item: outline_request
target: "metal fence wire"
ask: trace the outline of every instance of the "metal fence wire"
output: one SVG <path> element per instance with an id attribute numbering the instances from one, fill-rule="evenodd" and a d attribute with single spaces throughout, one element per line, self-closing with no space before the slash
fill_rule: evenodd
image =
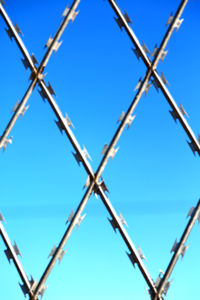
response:
<path id="1" fill-rule="evenodd" d="M 57 104 L 57 92 L 54 91 L 53 84 L 47 80 L 57 82 L 57 74 L 51 74 L 51 65 L 47 73 L 48 63 L 52 54 L 56 54 L 53 59 L 56 63 L 57 53 L 61 51 L 63 41 L 62 40 L 65 29 L 70 27 L 68 42 L 70 45 L 70 38 L 73 33 L 73 26 L 77 26 L 76 20 L 81 12 L 80 5 L 85 6 L 79 0 L 75 0 L 64 9 L 61 22 L 55 34 L 50 36 L 45 45 L 45 54 L 40 60 L 25 47 L 23 29 L 16 22 L 12 21 L 12 15 L 8 14 L 10 3 L 6 5 L 4 1 L 0 1 L 0 13 L 5 25 L 5 32 L 20 52 L 22 65 L 27 71 L 22 79 L 15 76 L 16 88 L 18 80 L 23 82 L 24 78 L 29 79 L 28 88 L 24 90 L 23 98 L 17 100 L 11 110 L 12 115 L 0 137 L 0 147 L 5 154 L 13 147 L 12 151 L 20 151 L 20 146 L 15 150 L 15 140 L 18 136 L 11 135 L 18 123 L 22 124 L 25 120 L 20 120 L 25 114 L 28 121 L 27 110 L 35 109 L 32 99 L 37 90 L 43 101 L 51 108 L 52 112 L 43 106 L 37 115 L 52 114 L 59 133 L 66 137 L 72 146 L 72 155 L 69 159 L 73 158 L 76 163 L 86 172 L 87 178 L 84 185 L 84 190 L 80 203 L 77 202 L 77 207 L 69 212 L 66 222 L 66 229 L 63 235 L 49 253 L 49 263 L 45 266 L 40 266 L 43 272 L 41 277 L 37 279 L 25 272 L 26 267 L 22 265 L 21 251 L 16 242 L 12 243 L 8 235 L 4 217 L 4 205 L 2 205 L 0 217 L 0 232 L 2 240 L 5 245 L 5 254 L 9 262 L 13 262 L 20 278 L 20 285 L 23 295 L 31 300 L 50 297 L 51 289 L 47 291 L 49 275 L 54 273 L 54 267 L 57 261 L 62 262 L 67 251 L 66 245 L 75 228 L 82 225 L 82 221 L 87 222 L 85 207 L 91 196 L 101 200 L 109 216 L 108 222 L 116 233 L 120 235 L 126 247 L 126 254 L 135 273 L 135 268 L 140 269 L 136 274 L 138 278 L 143 278 L 147 288 L 147 293 L 146 297 L 155 300 L 160 300 L 166 297 L 173 280 L 171 276 L 179 257 L 183 258 L 189 246 L 187 239 L 196 221 L 200 222 L 200 200 L 189 209 L 187 223 L 182 235 L 176 239 L 171 248 L 172 257 L 165 271 L 159 271 L 158 275 L 154 278 L 147 269 L 142 247 L 136 247 L 129 235 L 129 228 L 123 214 L 116 209 L 109 198 L 110 189 L 103 175 L 104 170 L 108 162 L 113 161 L 113 166 L 115 162 L 115 156 L 121 149 L 118 142 L 125 129 L 133 127 L 137 122 L 135 111 L 140 100 L 144 95 L 148 100 L 148 94 L 153 88 L 158 97 L 163 97 L 170 107 L 170 115 L 175 122 L 180 124 L 187 137 L 188 146 L 181 145 L 181 147 L 189 147 L 195 156 L 200 155 L 200 136 L 194 134 L 188 123 L 188 115 L 182 103 L 178 103 L 171 93 L 167 77 L 158 67 L 159 63 L 165 61 L 167 57 L 169 40 L 173 34 L 175 40 L 183 23 L 183 12 L 189 0 L 182 0 L 175 11 L 169 15 L 166 21 L 166 32 L 160 42 L 150 52 L 145 41 L 140 42 L 134 29 L 132 18 L 134 12 L 130 15 L 123 9 L 123 13 L 115 0 L 109 0 L 101 4 L 107 13 L 109 5 L 114 14 L 115 26 L 120 28 L 116 33 L 120 43 L 131 42 L 132 56 L 142 64 L 144 72 L 135 85 L 133 98 L 127 109 L 120 113 L 117 120 L 117 129 L 114 129 L 110 143 L 106 143 L 100 150 L 101 160 L 95 171 L 92 167 L 92 160 L 86 147 L 80 144 L 76 135 L 79 131 L 78 124 L 74 127 L 74 122 L 68 113 L 64 114 Z M 83 186 L 81 182 L 85 175 L 81 173 L 81 180 L 76 177 L 75 182 L 76 189 Z M 59 90 L 66 89 L 65 77 L 63 76 L 58 85 Z M 39 152 L 41 149 L 37 133 L 29 139 L 36 140 Z M 70 170 L 68 170 L 64 179 L 70 184 L 71 179 Z M 38 243 L 36 247 L 38 256 L 43 245 Z M 126 41 L 121 40 L 120 29 L 127 37 Z M 78 89 L 80 77 L 77 73 L 77 78 L 72 76 L 72 80 L 76 80 Z M 62 295 L 67 293 L 64 286 L 59 286 Z M 101 104 L 97 103 L 96 110 L 102 112 Z M 62 51 L 63 60 L 71 58 Z M 81 106 L 77 104 L 77 113 L 81 113 Z M 67 191 L 65 197 L 75 198 Z M 13 45 L 9 45 L 10 52 L 6 55 L 11 55 Z M 158 244 L 161 243 L 163 236 L 158 236 Z M 118 177 L 125 177 L 119 169 Z M 176 294 L 176 282 L 172 293 Z M 63 296 L 57 295 L 57 299 L 62 300 Z M 31 261 L 32 265 L 37 265 L 37 261 Z M 3 50 L 6 42 L 0 46 Z M 58 65 L 62 64 L 62 60 L 58 60 Z M 156 123 L 156 117 L 153 117 L 152 121 Z M 128 195 L 124 191 L 123 199 Z M 76 282 L 76 273 L 72 276 Z M 20 11 L 20 6 L 25 4 L 19 3 L 18 8 Z M 31 233 L 28 238 L 31 244 Z M 38 40 L 41 32 L 37 32 Z M 41 130 L 36 127 L 35 132 Z M 84 74 L 87 78 L 87 69 Z M 94 120 L 91 115 L 91 124 Z M 70 74 L 70 69 L 65 72 Z M 89 245 L 92 241 L 86 241 Z M 130 130 L 128 135 L 133 134 Z M 3 39 L 5 34 L 1 33 Z M 53 128 L 51 124 L 49 131 Z M 105 231 L 102 225 L 101 230 Z M 79 130 L 83 135 L 83 130 Z M 181 171 L 176 168 L 176 172 Z M 93 210 L 101 209 L 97 207 Z M 11 289 L 12 285 L 8 284 Z"/>

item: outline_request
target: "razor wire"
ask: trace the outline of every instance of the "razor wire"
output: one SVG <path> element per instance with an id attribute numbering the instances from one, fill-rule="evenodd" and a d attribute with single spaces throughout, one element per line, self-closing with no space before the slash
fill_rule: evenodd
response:
<path id="1" fill-rule="evenodd" d="M 73 125 L 67 115 L 65 119 L 52 96 L 55 93 L 49 83 L 48 88 L 44 82 L 42 73 L 53 50 L 56 51 L 60 44 L 58 40 L 62 34 L 59 28 L 54 38 L 50 38 L 47 43 L 48 50 L 38 69 L 35 66 L 36 58 L 30 56 L 19 36 L 20 31 L 17 26 L 13 26 L 1 4 L 0 5 L 0 12 L 8 26 L 10 31 L 9 37 L 14 37 L 24 57 L 23 64 L 32 70 L 31 76 L 32 82 L 20 104 L 14 109 L 14 115 L 1 138 L 1 147 L 6 147 L 9 141 L 7 138 L 18 116 L 26 111 L 25 105 L 37 82 L 38 82 L 41 89 L 39 92 L 43 99 L 47 99 L 58 119 L 56 123 L 61 132 L 64 130 L 76 152 L 73 154 L 78 163 L 82 163 L 89 176 L 85 186 L 87 190 L 82 199 L 75 213 L 71 213 L 68 219 L 69 225 L 58 247 L 54 247 L 50 254 L 52 258 L 41 278 L 38 284 L 33 282 L 34 289 L 30 293 L 30 284 L 26 286 L 25 294 L 29 293 L 30 299 L 37 299 L 39 295 L 44 291 L 44 284 L 54 265 L 57 259 L 61 259 L 65 253 L 63 249 L 75 225 L 80 225 L 85 215 L 80 216 L 92 192 L 99 195 L 112 218 L 110 222 L 115 231 L 117 228 L 129 249 L 131 254 L 127 253 L 133 265 L 137 263 L 139 268 L 145 279 L 150 289 L 151 297 L 158 297 L 154 299 L 160 298 L 169 276 L 164 276 L 161 286 L 156 286 L 147 271 L 142 261 L 143 256 L 141 250 L 136 250 L 123 226 L 126 223 L 121 214 L 119 218 L 110 202 L 105 194 L 107 188 L 101 176 L 104 169 L 108 161 L 109 157 L 113 158 L 119 148 L 114 148 L 118 141 L 126 125 L 130 126 L 134 118 L 132 114 L 143 93 L 147 93 L 151 85 L 149 81 L 154 82 L 149 78 L 153 76 L 155 81 L 153 84 L 159 86 L 173 110 L 171 113 L 174 119 L 179 119 L 191 141 L 189 144 L 193 152 L 197 151 L 199 154 L 199 144 L 191 129 L 182 115 L 182 110 L 178 108 L 175 102 L 163 83 L 164 79 L 164 74 L 160 77 L 156 71 L 156 67 L 162 56 L 167 43 L 173 30 L 180 22 L 180 16 L 187 2 L 188 1 L 182 1 L 173 20 L 171 20 L 169 28 L 160 46 L 157 50 L 152 63 L 149 60 L 144 49 L 139 43 L 128 24 L 130 19 L 127 14 L 123 15 L 114 1 L 109 1 L 118 16 L 117 22 L 121 29 L 122 25 L 132 37 L 136 48 L 137 55 L 142 57 L 148 69 L 144 78 L 140 83 L 138 87 L 138 91 L 133 101 L 126 114 L 123 112 L 118 120 L 121 122 L 114 136 L 109 145 L 105 145 L 102 151 L 104 155 L 95 174 L 87 160 L 89 157 L 86 148 L 82 150 L 77 141 L 70 128 Z M 74 2 L 70 9 L 66 8 L 64 15 L 65 17 L 63 24 L 76 16 L 75 8 L 80 0 Z M 197 215 L 195 214 L 192 225 L 196 219 Z M 199 206 L 196 210 L 198 215 Z M 181 247 L 184 243 L 180 242 Z"/>

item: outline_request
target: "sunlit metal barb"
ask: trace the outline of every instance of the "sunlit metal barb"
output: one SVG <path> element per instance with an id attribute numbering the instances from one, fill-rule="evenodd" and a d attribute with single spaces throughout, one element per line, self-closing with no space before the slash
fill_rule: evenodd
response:
<path id="1" fill-rule="evenodd" d="M 62 15 L 62 17 L 66 17 L 69 12 L 69 7 L 67 6 L 63 12 Z"/>
<path id="2" fill-rule="evenodd" d="M 143 92 L 145 92 L 145 96 L 146 96 L 149 90 L 152 85 L 152 84 L 153 83 L 149 82 L 145 84 L 143 88 Z"/>
<path id="3" fill-rule="evenodd" d="M 143 41 L 142 42 L 142 47 L 146 54 L 151 54 L 149 50 Z"/>
<path id="4" fill-rule="evenodd" d="M 177 32 L 184 19 L 182 18 L 183 19 L 178 19 L 174 25 L 174 29 L 175 27 Z"/>
<path id="5" fill-rule="evenodd" d="M 3 215 L 2 214 L 1 212 L 0 215 L 0 221 L 4 221 L 2 222 L 6 223 L 6 221 Z"/>
<path id="6" fill-rule="evenodd" d="M 193 216 L 195 212 L 195 207 L 192 206 L 189 211 L 186 218 L 190 216 L 190 217 L 194 217 Z M 199 225 L 200 222 L 200 211 L 197 217 L 198 223 Z"/>
<path id="7" fill-rule="evenodd" d="M 56 41 L 54 46 L 53 46 L 52 50 L 56 53 L 60 46 L 61 46 L 62 42 L 63 41 L 60 42 Z M 49 49 L 53 41 L 53 38 L 50 36 L 47 42 L 44 47 L 44 48 L 48 47 Z"/>
<path id="8" fill-rule="evenodd" d="M 147 260 L 142 251 L 140 247 L 138 247 L 138 251 L 137 249 L 139 255 L 142 260 Z"/>
<path id="9" fill-rule="evenodd" d="M 54 245 L 48 256 L 48 258 L 53 256 L 55 253 L 57 248 L 56 245 Z"/>
<path id="10" fill-rule="evenodd" d="M 162 63 L 163 61 L 164 60 L 166 55 L 167 55 L 168 51 L 168 50 L 165 51 L 163 50 L 160 55 L 160 59 Z"/>
<path id="11" fill-rule="evenodd" d="M 117 149 L 113 148 L 112 149 L 110 152 L 109 156 L 111 157 L 111 162 L 119 149 L 119 147 L 115 148 Z M 102 154 L 106 154 L 108 147 L 108 146 L 109 145 L 105 144 L 103 149 L 101 153 Z"/>
<path id="12" fill-rule="evenodd" d="M 162 71 L 161 74 L 161 78 L 164 84 L 169 86 L 169 84 Z"/>
<path id="13" fill-rule="evenodd" d="M 121 224 L 126 225 L 124 226 L 128 227 L 128 225 L 124 218 L 123 217 L 121 213 L 120 212 L 119 217 Z"/>
<path id="14" fill-rule="evenodd" d="M 125 112 L 123 110 L 118 120 L 117 119 L 117 123 L 122 122 L 125 116 Z"/>
<path id="15" fill-rule="evenodd" d="M 186 251 L 187 251 L 187 250 L 189 246 L 190 245 L 185 246 L 187 245 L 182 245 L 180 249 L 179 250 L 181 257 L 182 255 L 182 260 L 184 256 Z M 177 239 L 176 239 L 170 252 L 170 253 L 174 252 L 174 253 L 178 250 L 180 243 L 177 243 Z"/>
<path id="16" fill-rule="evenodd" d="M 134 87 L 134 91 L 139 90 L 140 87 L 142 83 L 142 78 L 140 77 L 138 82 L 135 88 Z"/>
<path id="17" fill-rule="evenodd" d="M 168 26 L 166 25 L 171 25 L 172 22 L 174 18 L 173 13 L 171 13 L 165 25 Z"/>
<path id="18" fill-rule="evenodd" d="M 84 218 L 85 218 L 86 214 L 85 213 L 82 217 L 81 215 L 77 218 L 76 225 L 78 229 L 80 225 Z"/>
<path id="19" fill-rule="evenodd" d="M 184 115 L 189 118 L 189 116 L 183 107 L 181 103 L 179 103 L 179 107 L 181 114 L 182 112 L 183 117 Z"/>
<path id="20" fill-rule="evenodd" d="M 163 294 L 166 296 L 169 289 L 173 280 L 172 278 L 172 280 L 167 282 L 164 287 L 163 290 Z"/>
<path id="21" fill-rule="evenodd" d="M 74 211 L 72 210 L 66 222 L 66 224 L 69 222 L 71 222 L 74 216 Z"/>
<path id="22" fill-rule="evenodd" d="M 92 160 L 86 148 L 85 147 L 84 145 L 83 148 L 82 152 L 85 158 L 91 160 L 92 162 Z"/>
<path id="23" fill-rule="evenodd" d="M 152 52 L 151 57 L 155 57 L 157 55 L 158 51 L 157 43 L 154 47 L 154 48 Z"/>
<path id="24" fill-rule="evenodd" d="M 9 138 L 4 140 L 3 145 L 2 143 L 3 150 L 4 152 L 8 144 L 12 144 L 12 140 L 13 136 L 12 136 Z M 0 138 L 1 140 L 1 136 Z"/>
<path id="25" fill-rule="evenodd" d="M 71 23 L 71 25 L 74 21 L 79 12 L 79 10 L 77 11 L 73 10 L 71 13 L 70 17 Z"/>

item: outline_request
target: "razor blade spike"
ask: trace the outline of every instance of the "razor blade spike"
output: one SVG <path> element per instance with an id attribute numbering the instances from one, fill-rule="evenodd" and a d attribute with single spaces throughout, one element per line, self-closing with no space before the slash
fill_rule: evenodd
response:
<path id="1" fill-rule="evenodd" d="M 176 112 L 173 110 L 169 110 L 170 113 L 175 122 L 177 123 L 178 116 Z"/>
<path id="2" fill-rule="evenodd" d="M 137 262 L 135 259 L 133 254 L 131 253 L 126 252 L 126 253 L 128 256 L 130 260 L 134 267 L 135 269 L 135 265 Z"/>
<path id="3" fill-rule="evenodd" d="M 179 243 L 177 242 L 177 238 L 174 243 L 170 252 L 170 253 L 174 252 L 174 254 L 177 250 L 179 246 Z"/>
<path id="4" fill-rule="evenodd" d="M 142 251 L 140 247 L 139 246 L 137 251 L 139 255 L 142 260 L 147 260 Z"/>
<path id="5" fill-rule="evenodd" d="M 59 41 L 57 41 L 54 46 L 53 49 L 55 54 L 57 52 L 63 41 L 57 42 Z"/>
<path id="6" fill-rule="evenodd" d="M 27 286 L 23 283 L 24 284 L 19 283 L 21 289 L 23 293 L 25 298 L 26 298 L 26 296 L 29 292 L 29 290 Z"/>
<path id="7" fill-rule="evenodd" d="M 108 148 L 108 146 L 109 145 L 105 144 L 100 154 L 100 155 L 105 154 Z"/>
<path id="8" fill-rule="evenodd" d="M 155 57 L 157 54 L 158 50 L 157 43 L 154 47 L 153 51 L 152 52 L 151 57 Z"/>
<path id="9" fill-rule="evenodd" d="M 28 109 L 30 105 L 25 106 L 25 104 L 21 109 L 20 113 L 21 117 L 23 117 L 25 113 Z"/>
<path id="10" fill-rule="evenodd" d="M 170 286 L 171 286 L 171 284 L 173 280 L 172 278 L 172 280 L 167 282 L 164 287 L 163 290 L 163 294 L 166 296 Z"/>
<path id="11" fill-rule="evenodd" d="M 66 222 L 66 224 L 69 222 L 71 222 L 74 216 L 74 211 L 72 210 Z"/>
<path id="12" fill-rule="evenodd" d="M 80 164 L 82 161 L 82 159 L 80 155 L 78 154 L 80 153 L 75 152 L 77 153 L 72 152 L 73 155 L 79 166 L 80 166 Z"/>
<path id="13" fill-rule="evenodd" d="M 12 140 L 13 136 L 12 136 L 9 138 L 4 140 L 2 147 L 3 147 L 3 151 L 5 151 L 8 144 L 12 144 Z"/>
<path id="14" fill-rule="evenodd" d="M 136 56 L 138 60 L 139 60 L 141 56 L 140 51 L 136 48 L 137 49 L 131 48 L 134 53 Z"/>
<path id="15" fill-rule="evenodd" d="M 88 176 L 86 181 L 83 187 L 84 188 L 88 188 L 91 182 L 90 176 Z"/>
<path id="16" fill-rule="evenodd" d="M 4 249 L 4 252 L 10 264 L 10 260 L 13 259 L 12 253 L 11 252 L 9 248 L 8 247 L 5 251 Z"/>
<path id="17" fill-rule="evenodd" d="M 127 123 L 128 127 L 127 128 L 129 129 L 132 123 L 136 116 L 136 113 L 135 115 L 131 116 L 133 115 L 129 115 L 126 123 Z"/>
<path id="18" fill-rule="evenodd" d="M 63 134 L 64 127 L 63 126 L 61 122 L 59 121 L 61 120 L 54 120 L 57 126 L 60 131 L 61 134 Z"/>
<path id="19" fill-rule="evenodd" d="M 186 217 L 186 218 L 190 216 L 191 217 L 195 216 L 194 215 L 195 209 L 196 208 L 192 206 L 189 211 Z"/>
<path id="20" fill-rule="evenodd" d="M 4 0 L 0 0 L 0 4 L 5 5 L 6 5 L 5 1 Z"/>
<path id="21" fill-rule="evenodd" d="M 6 31 L 8 35 L 11 40 L 11 41 L 13 40 L 11 39 L 15 37 L 12 30 L 9 28 L 5 28 L 5 32 Z"/>
<path id="22" fill-rule="evenodd" d="M 134 87 L 134 91 L 138 90 L 140 87 L 142 83 L 142 78 L 140 77 L 138 82 L 135 88 Z"/>
<path id="23" fill-rule="evenodd" d="M 147 54 L 151 54 L 145 43 L 142 41 L 142 47 L 145 53 Z"/>
<path id="24" fill-rule="evenodd" d="M 46 285 L 43 285 L 39 293 L 39 294 L 41 298 L 39 299 L 42 299 L 45 292 L 48 287 L 48 285 L 44 286 Z"/>
<path id="25" fill-rule="evenodd" d="M 176 32 L 177 32 L 181 25 L 184 19 L 183 18 L 181 19 L 177 19 L 177 20 L 174 25 L 174 28 L 176 28 Z"/>
<path id="26" fill-rule="evenodd" d="M 85 147 L 84 145 L 83 148 L 82 152 L 85 158 L 91 160 L 92 161 L 91 157 L 88 152 L 86 148 Z"/>
<path id="27" fill-rule="evenodd" d="M 3 215 L 2 214 L 1 212 L 0 215 L 0 221 L 4 222 L 5 224 L 6 222 L 6 221 Z"/>
<path id="28" fill-rule="evenodd" d="M 195 156 L 196 154 L 197 151 L 198 153 L 198 149 L 196 145 L 193 141 L 189 142 L 187 141 L 188 144 L 192 151 Z"/>
<path id="29" fill-rule="evenodd" d="M 29 61 L 28 62 L 27 58 L 21 58 L 21 60 L 25 68 L 26 69 L 30 68 Z"/>
<path id="30" fill-rule="evenodd" d="M 56 94 L 52 87 L 50 83 L 48 81 L 48 85 L 47 88 L 49 92 L 51 95 L 55 95 L 56 97 Z"/>
<path id="31" fill-rule="evenodd" d="M 39 90 L 38 88 L 38 91 L 42 98 L 45 103 L 45 99 L 47 99 L 47 97 L 46 93 L 43 89 Z"/>
<path id="32" fill-rule="evenodd" d="M 143 88 L 143 92 L 145 92 L 145 96 L 146 96 L 149 90 L 152 85 L 152 83 L 151 82 L 147 82 L 144 86 Z"/>
<path id="33" fill-rule="evenodd" d="M 76 223 L 77 229 L 78 229 L 80 225 L 84 218 L 85 218 L 86 214 L 82 215 L 83 216 L 79 215 L 79 217 L 77 219 Z"/>
<path id="34" fill-rule="evenodd" d="M 151 80 L 151 81 L 157 92 L 159 92 L 159 89 L 160 87 L 157 81 L 155 80 L 157 79 L 155 79 Z"/>
<path id="35" fill-rule="evenodd" d="M 114 146 L 111 150 L 110 154 L 111 160 L 112 161 L 117 152 L 118 152 L 119 148 L 120 147 L 114 148 Z"/>
<path id="36" fill-rule="evenodd" d="M 158 287 L 160 284 L 160 283 L 162 280 L 160 273 L 159 274 L 157 278 L 155 283 L 155 287 L 158 288 Z"/>
<path id="37" fill-rule="evenodd" d="M 57 249 L 56 245 L 54 245 L 48 256 L 48 258 L 51 257 L 53 257 Z"/>
<path id="38" fill-rule="evenodd" d="M 36 60 L 34 53 L 33 55 L 32 53 L 31 58 L 31 59 L 34 65 L 37 64 L 38 64 L 37 58 Z"/>
<path id="39" fill-rule="evenodd" d="M 71 13 L 70 17 L 71 23 L 71 25 L 74 21 L 77 15 L 79 14 L 80 10 L 76 11 L 74 9 Z"/>
<path id="40" fill-rule="evenodd" d="M 179 109 L 183 116 L 185 116 L 189 118 L 189 116 L 183 107 L 181 103 L 179 103 Z"/>
<path id="41" fill-rule="evenodd" d="M 119 18 L 114 17 L 114 18 L 120 29 L 121 31 L 122 29 L 122 28 L 124 25 L 121 19 L 122 18 L 117 17 Z"/>
<path id="42" fill-rule="evenodd" d="M 118 227 L 118 225 L 115 219 L 109 219 L 108 217 L 108 220 L 110 223 L 112 227 L 116 234 L 116 230 Z"/>
<path id="43" fill-rule="evenodd" d="M 128 227 L 128 225 L 121 213 L 119 215 L 119 219 L 122 225 L 126 225 L 124 226 Z"/>
<path id="44" fill-rule="evenodd" d="M 44 47 L 44 48 L 48 47 L 48 49 L 51 45 L 53 41 L 53 37 L 52 39 L 51 34 L 47 42 Z"/>
<path id="45" fill-rule="evenodd" d="M 169 86 L 169 84 L 162 71 L 161 74 L 161 78 L 164 84 Z"/>
<path id="46" fill-rule="evenodd" d="M 13 248 L 16 254 L 17 255 L 22 257 L 22 256 L 21 252 L 20 252 L 18 247 L 15 241 L 13 247 Z"/>
<path id="47" fill-rule="evenodd" d="M 125 10 L 124 17 L 125 19 L 128 24 L 132 24 L 132 22 L 126 11 Z"/>
<path id="48" fill-rule="evenodd" d="M 58 257 L 59 263 L 60 264 L 64 256 L 67 251 L 68 250 L 65 250 L 61 249 L 61 250 Z"/>
<path id="49" fill-rule="evenodd" d="M 17 33 L 23 36 L 23 34 L 19 27 L 17 23 L 15 21 L 15 25 L 14 26 Z"/>
<path id="50" fill-rule="evenodd" d="M 11 111 L 11 113 L 13 112 L 17 112 L 16 111 L 19 105 L 19 101 L 18 99 Z"/>
<path id="51" fill-rule="evenodd" d="M 174 17 L 173 14 L 174 13 L 171 13 L 165 25 L 168 26 L 166 25 L 171 25 L 172 22 Z"/>
<path id="52" fill-rule="evenodd" d="M 66 112 L 65 116 L 66 114 L 65 119 L 65 120 L 68 126 L 74 128 L 75 128 L 68 115 L 67 114 Z"/>
<path id="53" fill-rule="evenodd" d="M 186 252 L 189 247 L 189 245 L 183 245 L 181 249 L 180 256 L 181 254 L 182 260 Z"/>
<path id="54" fill-rule="evenodd" d="M 117 119 L 117 123 L 122 122 L 125 116 L 125 112 L 123 110 L 118 120 Z"/>
<path id="55" fill-rule="evenodd" d="M 66 17 L 67 13 L 68 15 L 69 10 L 70 10 L 68 6 L 66 6 L 66 7 L 62 14 L 62 17 Z"/>
<path id="56" fill-rule="evenodd" d="M 164 51 L 163 49 L 160 55 L 160 59 L 162 63 L 163 62 L 165 58 L 166 54 L 167 56 L 168 50 Z"/>

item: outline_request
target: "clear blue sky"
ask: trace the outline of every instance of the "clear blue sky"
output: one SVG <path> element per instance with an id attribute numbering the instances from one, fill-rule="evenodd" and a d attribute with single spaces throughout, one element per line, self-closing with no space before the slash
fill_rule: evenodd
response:
<path id="1" fill-rule="evenodd" d="M 128 224 L 127 230 L 135 246 L 140 246 L 147 258 L 146 266 L 155 281 L 161 268 L 164 272 L 171 258 L 170 250 L 176 238 L 179 240 L 188 221 L 186 216 L 191 206 L 195 206 L 200 196 L 199 180 L 200 158 L 194 156 L 186 141 L 187 137 L 180 124 L 176 124 L 169 113 L 170 108 L 163 95 L 152 87 L 147 96 L 143 96 L 136 110 L 136 118 L 129 130 L 125 130 L 118 144 L 120 148 L 113 161 L 108 163 L 103 176 L 110 192 L 109 198 L 117 212 L 121 212 Z M 0 209 L 8 223 L 4 225 L 12 242 L 16 241 L 23 256 L 21 260 L 27 274 L 39 280 L 48 262 L 47 257 L 54 244 L 58 244 L 66 228 L 65 223 L 72 209 L 76 209 L 84 193 L 82 188 L 88 176 L 83 168 L 78 166 L 72 155 L 73 148 L 65 135 L 61 135 L 54 121 L 56 119 L 48 103 L 44 103 L 36 89 L 29 100 L 30 107 L 22 119 L 20 117 L 12 131 L 13 144 L 8 146 L 5 152 L 0 152 L 1 178 L 1 202 Z M 95 171 L 101 159 L 100 153 L 105 143 L 109 143 L 117 127 L 116 122 L 122 111 L 127 109 L 135 94 L 134 89 L 139 78 L 144 76 L 146 69 L 142 61 L 139 62 L 131 50 L 132 44 L 125 32 L 120 30 L 113 18 L 115 14 L 107 1 L 82 1 L 79 6 L 80 12 L 73 24 L 67 26 L 62 38 L 63 43 L 57 53 L 52 56 L 46 69 L 47 75 L 45 80 L 50 82 L 57 94 L 56 100 L 63 114 L 67 113 L 75 126 L 74 133 L 81 146 L 85 145 L 92 159 L 91 165 Z M 107 219 L 108 214 L 101 201 L 92 195 L 84 211 L 87 215 L 78 230 L 74 230 L 65 248 L 67 252 L 61 264 L 57 263 L 47 281 L 48 287 L 43 299 L 73 300 L 150 299 L 145 290 L 147 285 L 137 267 L 133 268 L 125 252 L 127 248 L 119 234 L 115 234 Z M 158 71 L 162 71 L 170 84 L 169 89 L 177 104 L 181 102 L 189 116 L 188 122 L 196 135 L 200 132 L 199 114 L 200 110 L 199 87 L 199 76 L 200 62 L 198 58 L 200 23 L 199 15 L 200 4 L 197 0 L 188 2 L 183 14 L 184 21 L 177 33 L 175 30 L 166 49 L 169 50 L 164 62 L 159 64 Z M 15 1 L 7 0 L 6 10 L 12 21 L 16 21 L 23 33 L 22 38 L 30 53 L 34 53 L 39 62 L 45 53 L 43 48 L 50 35 L 54 35 L 61 21 L 61 15 L 68 2 L 43 0 Z M 4 30 L 5 24 L 0 17 L 0 55 L 1 67 L 0 100 L 0 135 L 11 117 L 11 110 L 17 100 L 22 98 L 28 86 L 29 71 L 25 70 L 20 60 L 22 56 L 14 41 L 12 43 Z M 117 2 L 122 11 L 126 10 L 133 23 L 132 28 L 141 43 L 143 40 L 151 52 L 156 43 L 159 45 L 166 30 L 165 24 L 171 12 L 175 12 L 180 2 L 179 0 L 150 1 L 144 0 L 138 1 L 118 0 Z M 182 300 L 197 299 L 199 292 L 199 272 L 200 230 L 196 223 L 188 241 L 190 246 L 183 260 L 179 259 L 171 278 L 173 282 L 167 296 L 168 300 Z M 10 267 L 3 252 L 5 245 L 0 240 L 0 288 L 1 298 L 7 300 L 24 299 L 18 284 L 20 279 L 12 261 Z"/>

